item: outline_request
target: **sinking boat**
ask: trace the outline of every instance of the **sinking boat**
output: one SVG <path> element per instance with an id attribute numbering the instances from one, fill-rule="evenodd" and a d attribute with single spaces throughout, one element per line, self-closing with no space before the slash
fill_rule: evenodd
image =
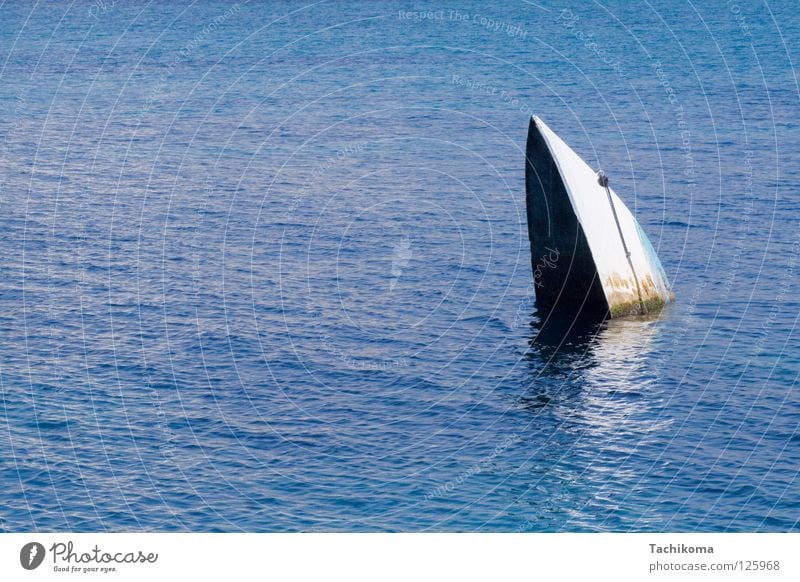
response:
<path id="1" fill-rule="evenodd" d="M 653 313 L 674 299 L 665 272 L 650 241 L 631 212 L 611 188 L 606 174 L 594 170 L 538 117 L 533 116 L 529 126 L 526 155 L 526 205 L 536 303 L 540 314 L 575 314 L 597 319 Z"/>

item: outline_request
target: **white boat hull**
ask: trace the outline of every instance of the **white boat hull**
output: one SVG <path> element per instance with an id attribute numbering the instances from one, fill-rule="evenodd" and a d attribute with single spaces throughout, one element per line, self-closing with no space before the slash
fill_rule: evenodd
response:
<path id="1" fill-rule="evenodd" d="M 534 116 L 531 121 L 526 156 L 526 184 L 529 228 L 537 303 L 546 310 L 579 311 L 611 317 L 654 312 L 673 299 L 664 270 L 649 240 L 631 212 L 612 189 L 605 186 L 599 175 L 540 119 Z"/>

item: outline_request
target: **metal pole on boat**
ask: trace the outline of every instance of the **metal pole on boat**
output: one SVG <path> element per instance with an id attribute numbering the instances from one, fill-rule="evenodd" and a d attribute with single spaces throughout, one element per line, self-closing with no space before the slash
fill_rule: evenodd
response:
<path id="1" fill-rule="evenodd" d="M 631 254 L 627 246 L 609 187 L 609 181 L 607 176 L 601 169 L 598 173 L 598 183 L 605 189 L 623 247 L 627 259 L 633 275 L 636 286 L 640 306 L 641 314 L 644 315 L 646 311 L 642 296 L 638 277 L 631 258 Z"/>

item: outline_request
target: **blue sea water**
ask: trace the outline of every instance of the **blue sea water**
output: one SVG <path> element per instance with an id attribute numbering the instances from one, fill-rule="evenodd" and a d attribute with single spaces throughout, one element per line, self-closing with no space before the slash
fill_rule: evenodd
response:
<path id="1" fill-rule="evenodd" d="M 443 2 L 163 2 L 99 0 L 64 3 L 3 2 L 0 12 L 0 531 L 797 531 L 800 527 L 800 360 L 798 322 L 800 137 L 798 76 L 800 22 L 794 2 Z M 678 299 L 656 318 L 616 320 L 591 330 L 542 329 L 535 303 L 525 217 L 524 150 L 529 115 L 539 115 L 596 168 L 602 167 L 650 235 Z"/>

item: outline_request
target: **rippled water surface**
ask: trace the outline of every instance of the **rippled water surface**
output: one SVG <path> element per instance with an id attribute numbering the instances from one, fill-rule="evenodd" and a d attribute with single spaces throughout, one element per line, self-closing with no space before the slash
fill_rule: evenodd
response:
<path id="1" fill-rule="evenodd" d="M 423 16 L 418 3 L 302 2 L 5 2 L 0 20 L 0 530 L 447 531 L 797 531 L 800 514 L 800 420 L 798 316 L 800 138 L 797 75 L 800 19 L 792 2 L 706 4 L 675 1 L 647 3 L 450 2 Z M 529 115 L 535 112 L 592 164 L 605 170 L 654 242 L 678 299 L 657 318 L 616 320 L 596 328 L 542 327 L 535 305 L 524 209 L 524 143 Z"/>

